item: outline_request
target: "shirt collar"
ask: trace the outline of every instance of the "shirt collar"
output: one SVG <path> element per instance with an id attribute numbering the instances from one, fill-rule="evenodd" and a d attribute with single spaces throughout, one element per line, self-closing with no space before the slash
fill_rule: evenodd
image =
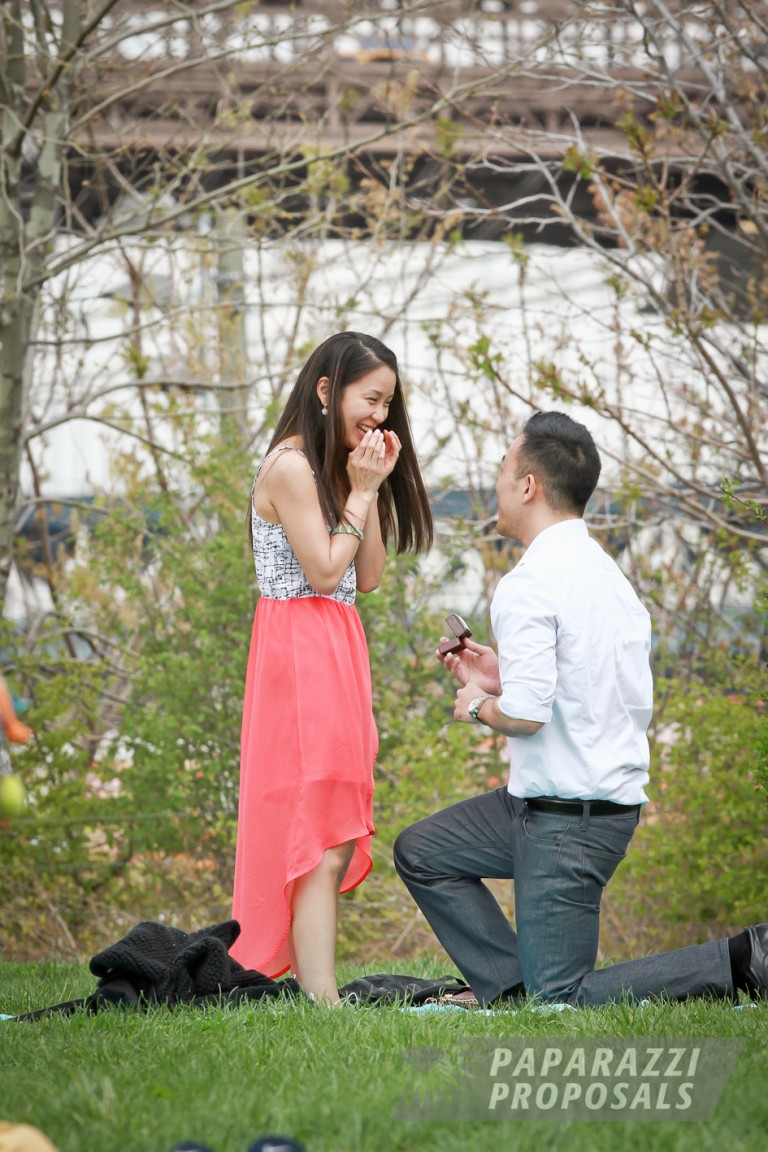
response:
<path id="1" fill-rule="evenodd" d="M 525 552 L 522 559 L 526 559 L 540 548 L 551 541 L 580 538 L 588 535 L 586 524 L 583 518 L 570 518 L 552 525 L 540 532 L 531 542 Z"/>

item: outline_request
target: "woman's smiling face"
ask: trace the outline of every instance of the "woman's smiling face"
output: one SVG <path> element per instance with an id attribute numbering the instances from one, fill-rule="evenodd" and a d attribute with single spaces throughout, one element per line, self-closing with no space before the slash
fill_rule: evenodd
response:
<path id="1" fill-rule="evenodd" d="M 346 387 L 342 391 L 340 407 L 344 426 L 344 446 L 351 451 L 359 444 L 367 431 L 377 428 L 386 421 L 390 405 L 395 394 L 396 378 L 394 371 L 386 365 L 382 364 Z"/>

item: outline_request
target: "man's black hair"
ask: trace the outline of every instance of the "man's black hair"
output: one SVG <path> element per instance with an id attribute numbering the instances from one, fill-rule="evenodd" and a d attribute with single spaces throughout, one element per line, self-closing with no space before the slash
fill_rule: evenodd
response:
<path id="1" fill-rule="evenodd" d="M 518 477 L 533 473 L 541 483 L 546 501 L 554 511 L 575 513 L 581 516 L 597 484 L 601 469 L 601 461 L 592 436 L 587 428 L 561 411 L 535 413 L 523 427 L 523 439 L 518 455 Z"/>

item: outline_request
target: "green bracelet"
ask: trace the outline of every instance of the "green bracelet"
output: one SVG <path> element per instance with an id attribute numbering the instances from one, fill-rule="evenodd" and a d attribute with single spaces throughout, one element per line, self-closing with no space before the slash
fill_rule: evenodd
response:
<path id="1" fill-rule="evenodd" d="M 362 542 L 364 539 L 364 533 L 359 529 L 352 525 L 344 524 L 340 524 L 331 531 L 330 536 L 338 534 L 352 534 Z"/>

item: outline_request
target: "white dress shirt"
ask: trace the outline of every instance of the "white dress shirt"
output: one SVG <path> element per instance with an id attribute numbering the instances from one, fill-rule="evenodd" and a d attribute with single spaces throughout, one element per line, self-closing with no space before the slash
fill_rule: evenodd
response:
<path id="1" fill-rule="evenodd" d="M 546 529 L 534 538 L 516 567 L 499 581 L 491 606 L 491 621 L 498 648 L 502 691 L 498 706 L 507 717 L 543 722 L 534 736 L 509 738 L 510 768 L 509 791 L 520 797 L 542 796 L 609 800 L 624 804 L 646 804 L 649 761 L 647 730 L 652 715 L 653 689 L 649 660 L 651 640 L 650 617 L 623 573 L 597 542 L 590 538 L 583 519 L 568 519 Z"/>

